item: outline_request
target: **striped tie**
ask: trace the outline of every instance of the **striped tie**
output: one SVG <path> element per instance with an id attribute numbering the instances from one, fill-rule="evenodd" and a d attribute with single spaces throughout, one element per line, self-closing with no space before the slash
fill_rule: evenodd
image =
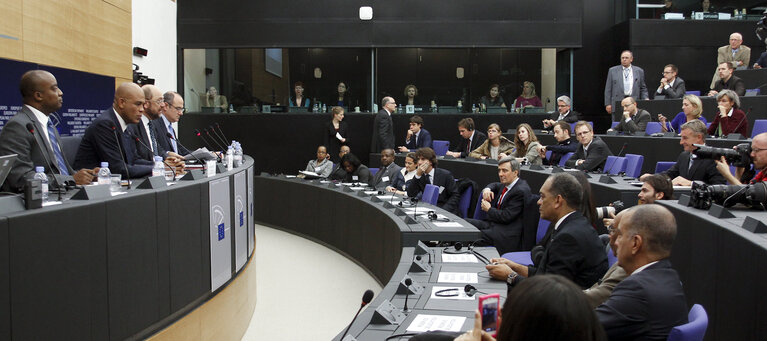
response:
<path id="1" fill-rule="evenodd" d="M 51 120 L 49 120 L 47 125 L 48 135 L 50 140 L 51 146 L 55 155 L 60 174 L 65 175 L 69 175 L 68 169 L 65 162 L 60 148 L 56 138 L 55 129 Z"/>

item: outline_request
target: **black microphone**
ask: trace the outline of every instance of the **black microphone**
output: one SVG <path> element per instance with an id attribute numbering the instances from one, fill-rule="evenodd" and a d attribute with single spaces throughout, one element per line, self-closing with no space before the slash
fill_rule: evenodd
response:
<path id="1" fill-rule="evenodd" d="M 216 139 L 211 136 L 209 131 L 207 129 L 203 129 L 203 130 L 208 137 L 213 141 L 214 141 L 217 146 L 219 147 L 222 152 L 225 152 L 226 150 Z"/>
<path id="2" fill-rule="evenodd" d="M 224 134 L 222 129 L 221 129 L 219 124 L 216 121 L 214 124 L 217 129 L 218 129 L 225 141 L 229 141 Z"/>
<path id="3" fill-rule="evenodd" d="M 120 143 L 120 140 L 118 136 L 116 131 L 116 127 L 113 125 L 110 127 L 112 131 L 118 146 L 120 155 L 121 155 L 121 160 L 124 168 L 126 172 L 126 176 L 128 181 L 128 184 L 127 189 L 130 190 L 131 188 L 130 176 L 126 161 L 125 162 L 125 157 L 123 154 L 123 149 Z"/>
<path id="4" fill-rule="evenodd" d="M 406 298 L 403 309 L 403 312 L 407 312 L 409 310 L 408 308 L 408 304 L 409 290 L 407 290 L 406 293 Z M 405 284 L 408 288 L 412 285 L 412 279 L 408 277 L 409 278 L 406 278 L 404 282 Z"/>
<path id="5" fill-rule="evenodd" d="M 182 145 L 170 132 L 166 132 L 166 136 L 170 139 L 174 140 L 177 144 L 188 151 L 189 149 Z M 202 165 L 204 165 L 206 164 L 202 162 L 202 160 L 197 157 L 194 153 L 190 151 L 190 155 L 199 163 Z"/>
<path id="6" fill-rule="evenodd" d="M 342 336 L 341 336 L 339 340 L 343 340 L 352 325 L 358 316 L 361 311 L 362 308 L 366 305 L 372 301 L 374 294 L 372 290 L 369 289 L 364 292 L 362 299 L 361 305 L 358 311 L 349 325 Z"/>
<path id="7" fill-rule="evenodd" d="M 215 137 L 216 137 L 217 141 L 221 141 L 223 146 L 227 146 L 228 145 L 226 141 L 220 136 L 212 124 L 209 127 L 212 132 L 213 132 Z"/>
<path id="8" fill-rule="evenodd" d="M 626 147 L 627 147 L 628 143 L 624 143 L 622 147 L 617 155 L 619 158 L 620 156 L 623 152 L 624 152 Z"/>
<path id="9" fill-rule="evenodd" d="M 197 136 L 201 138 L 205 144 L 208 149 L 209 147 L 209 150 L 215 150 L 215 149 L 209 142 L 199 130 L 200 129 L 195 129 L 194 131 L 196 135 Z"/>
<path id="10" fill-rule="evenodd" d="M 412 198 L 411 201 L 414 204 L 413 219 L 417 221 L 416 217 L 417 209 L 417 204 L 419 200 L 420 199 L 414 198 Z"/>
<path id="11" fill-rule="evenodd" d="M 735 128 L 733 129 L 732 133 L 735 133 L 751 111 L 752 109 L 752 107 L 749 107 L 749 109 L 745 114 L 744 116 Z M 742 136 L 745 138 L 746 138 L 746 136 Z"/>
<path id="12" fill-rule="evenodd" d="M 155 154 L 150 147 L 145 144 L 140 138 L 134 135 L 131 131 L 127 130 L 126 129 L 126 134 L 132 138 L 152 154 L 154 159 Z M 163 160 L 162 163 L 172 169 L 173 173 L 173 181 L 176 181 L 176 167 L 175 167 Z"/>
<path id="13" fill-rule="evenodd" d="M 44 158 L 47 165 L 46 165 L 49 170 L 54 186 L 57 190 L 58 194 L 58 201 L 62 200 L 61 196 L 62 194 L 62 187 L 56 178 L 54 173 L 52 172 L 51 163 L 46 154 L 45 150 L 38 144 L 40 151 Z M 27 130 L 32 134 L 34 139 L 35 125 L 30 122 L 26 124 Z M 43 167 L 44 169 L 47 167 Z"/>

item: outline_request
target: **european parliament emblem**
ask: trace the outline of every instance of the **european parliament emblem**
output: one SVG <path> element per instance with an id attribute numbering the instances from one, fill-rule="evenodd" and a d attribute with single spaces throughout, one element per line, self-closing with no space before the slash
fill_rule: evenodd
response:
<path id="1" fill-rule="evenodd" d="M 220 241 L 224 239 L 225 237 L 225 225 L 226 224 L 222 223 L 218 225 L 218 241 Z"/>

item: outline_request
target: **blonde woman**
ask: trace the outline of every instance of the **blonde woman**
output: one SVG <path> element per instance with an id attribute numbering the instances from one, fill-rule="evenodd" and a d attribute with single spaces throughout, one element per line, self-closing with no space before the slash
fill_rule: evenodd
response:
<path id="1" fill-rule="evenodd" d="M 682 109 L 683 111 L 677 114 L 671 122 L 667 122 L 667 118 L 661 114 L 658 115 L 658 120 L 661 124 L 661 128 L 663 132 L 673 131 L 678 133 L 681 130 L 681 126 L 685 123 L 696 119 L 701 120 L 704 124 L 708 122 L 706 120 L 702 115 L 702 102 L 698 96 L 690 94 L 683 97 Z"/>
<path id="2" fill-rule="evenodd" d="M 536 94 L 535 84 L 529 81 L 525 81 L 523 84 L 523 90 L 521 96 L 517 97 L 514 104 L 514 108 L 518 111 L 526 107 L 543 107 L 542 103 L 540 99 Z"/>
<path id="3" fill-rule="evenodd" d="M 529 164 L 540 165 L 543 163 L 539 151 L 541 145 L 538 141 L 530 125 L 526 123 L 519 124 L 516 130 L 514 142 L 516 149 L 514 156 L 521 163 L 525 158 Z"/>

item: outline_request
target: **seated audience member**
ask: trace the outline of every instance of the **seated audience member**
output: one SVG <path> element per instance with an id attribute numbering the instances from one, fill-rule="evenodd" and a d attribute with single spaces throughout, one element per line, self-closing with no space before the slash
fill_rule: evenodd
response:
<path id="1" fill-rule="evenodd" d="M 216 107 L 220 109 L 222 113 L 227 113 L 229 105 L 226 96 L 220 95 L 215 87 L 211 86 L 206 93 L 206 94 L 201 100 L 201 106 L 206 107 Z"/>
<path id="2" fill-rule="evenodd" d="M 760 69 L 766 67 L 767 67 L 767 50 L 766 52 L 762 52 L 757 60 L 753 65 L 753 68 L 756 69 Z"/>
<path id="3" fill-rule="evenodd" d="M 489 125 L 487 132 L 488 139 L 470 153 L 468 156 L 479 159 L 484 159 L 491 158 L 496 160 L 509 155 L 514 151 L 514 144 L 502 135 L 500 125 L 493 123 Z"/>
<path id="4" fill-rule="evenodd" d="M 333 164 L 328 158 L 327 150 L 325 146 L 319 146 L 317 149 L 316 156 L 317 156 L 316 160 L 310 160 L 307 165 L 305 171 L 313 172 L 317 174 L 320 178 L 326 178 L 330 176 L 333 169 Z"/>
<path id="5" fill-rule="evenodd" d="M 191 152 L 177 142 L 178 135 L 172 125 L 173 123 L 177 123 L 185 112 L 184 104 L 184 100 L 181 95 L 174 91 L 169 91 L 163 94 L 164 108 L 161 113 L 160 118 L 156 120 L 157 124 L 153 125 L 156 129 L 158 141 L 163 149 L 175 152 L 181 155 L 189 155 Z M 168 134 L 171 134 L 172 138 L 168 137 Z"/>
<path id="6" fill-rule="evenodd" d="M 629 276 L 616 285 L 609 297 L 603 304 L 596 308 L 596 314 L 610 340 L 666 340 L 670 331 L 674 327 L 688 322 L 687 317 L 688 312 L 684 292 L 677 272 L 673 269 L 669 260 L 676 233 L 676 223 L 673 215 L 668 209 L 656 204 L 634 206 L 620 213 L 620 220 L 614 231 L 616 242 L 618 262 Z"/>
<path id="7" fill-rule="evenodd" d="M 425 129 L 423 129 L 423 120 L 419 115 L 415 115 L 410 118 L 409 128 L 406 135 L 405 146 L 399 146 L 399 152 L 413 152 L 417 149 L 427 147 L 432 149 L 432 138 L 429 132 Z"/>
<path id="8" fill-rule="evenodd" d="M 575 154 L 566 163 L 567 167 L 588 171 L 593 171 L 604 167 L 607 157 L 612 154 L 607 145 L 599 137 L 595 137 L 591 125 L 585 121 L 579 121 L 575 127 L 576 136 L 580 144 L 577 148 Z"/>
<path id="9" fill-rule="evenodd" d="M 567 123 L 575 123 L 578 121 L 580 114 L 571 109 L 571 99 L 567 96 L 561 96 L 557 98 L 557 112 L 553 114 L 549 119 L 545 119 L 541 122 L 543 122 L 544 130 L 552 131 L 556 122 L 563 121 Z"/>
<path id="10" fill-rule="evenodd" d="M 722 63 L 730 63 L 730 69 L 733 70 L 739 67 L 747 67 L 750 60 L 750 55 L 751 51 L 748 46 L 742 45 L 743 39 L 742 35 L 736 32 L 729 35 L 729 44 L 718 48 L 717 53 L 717 64 L 720 68 Z M 710 87 L 711 89 L 715 89 L 717 82 L 724 78 L 718 67 L 717 70 L 714 74 Z M 738 93 L 741 97 L 744 94 Z"/>
<path id="11" fill-rule="evenodd" d="M 711 6 L 711 1 L 709 0 L 704 0 L 700 1 L 701 4 L 700 11 L 705 13 L 714 12 L 715 12 L 715 10 L 713 6 Z"/>
<path id="12" fill-rule="evenodd" d="M 671 200 L 673 197 L 673 186 L 669 178 L 662 174 L 649 174 L 642 179 L 643 184 L 637 196 L 637 204 L 639 205 L 655 203 L 658 200 Z M 603 222 L 606 227 L 614 224 L 615 215 L 611 212 L 609 218 L 604 218 Z"/>
<path id="13" fill-rule="evenodd" d="M 340 169 L 342 169 L 344 173 L 338 172 L 331 173 L 331 180 L 338 180 L 349 183 L 361 183 L 368 184 L 372 178 L 371 173 L 367 166 L 363 165 L 360 161 L 354 154 L 349 153 L 344 155 L 341 159 Z"/>
<path id="14" fill-rule="evenodd" d="M 735 67 L 731 62 L 724 62 L 719 64 L 717 71 L 718 71 L 719 80 L 715 82 L 711 90 L 709 91 L 708 96 L 716 96 L 720 92 L 726 89 L 734 91 L 739 96 L 745 96 L 745 83 L 738 77 L 733 75 Z"/>
<path id="15" fill-rule="evenodd" d="M 343 121 L 345 116 L 345 108 L 338 106 L 334 106 L 331 110 L 332 120 L 325 123 L 324 136 L 324 145 L 326 146 L 333 162 L 340 162 L 340 155 L 337 159 L 336 154 L 340 152 L 341 146 L 349 144 L 348 137 L 348 124 Z"/>
<path id="16" fill-rule="evenodd" d="M 112 108 L 103 111 L 86 129 L 78 149 L 75 160 L 74 168 L 93 168 L 99 166 L 101 162 L 108 162 L 111 174 L 121 174 L 123 179 L 132 178 L 141 178 L 151 175 L 153 162 L 139 158 L 130 137 L 125 132 L 129 124 L 139 123 L 144 110 L 145 97 L 141 88 L 137 84 L 125 82 L 116 89 Z M 125 159 L 125 166 L 122 164 Z"/>
<path id="17" fill-rule="evenodd" d="M 339 161 L 338 163 L 334 163 L 331 174 L 329 179 L 342 179 L 346 177 L 346 173 L 342 166 L 340 161 L 343 157 L 345 155 L 350 153 L 350 147 L 346 145 L 341 145 L 338 155 Z"/>
<path id="18" fill-rule="evenodd" d="M 616 131 L 626 133 L 634 133 L 638 131 L 641 132 L 645 131 L 648 123 L 652 121 L 651 115 L 646 110 L 637 108 L 637 104 L 634 98 L 630 97 L 626 97 L 621 102 L 623 109 L 623 116 L 620 122 L 613 128 L 607 130 L 609 131 Z"/>
<path id="19" fill-rule="evenodd" d="M 344 108 L 351 108 L 354 102 L 351 96 L 350 89 L 345 81 L 339 81 L 337 86 L 337 90 L 331 98 L 327 102 L 329 106 L 336 106 Z"/>
<path id="20" fill-rule="evenodd" d="M 709 127 L 707 131 L 709 135 L 721 137 L 736 133 L 740 134 L 744 137 L 748 137 L 748 121 L 743 111 L 739 109 L 740 105 L 740 100 L 738 95 L 734 92 L 730 90 L 724 90 L 716 95 L 718 106 L 718 112 L 716 117 Z"/>
<path id="21" fill-rule="evenodd" d="M 4 126 L 0 132 L 0 156 L 17 154 L 16 160 L 3 185 L 3 190 L 10 192 L 23 192 L 27 179 L 32 179 L 35 174 L 35 166 L 44 166 L 46 174 L 56 174 L 61 181 L 72 180 L 78 185 L 90 184 L 100 168 L 74 170 L 65 159 L 58 131 L 49 118 L 50 114 L 60 109 L 63 102 L 63 92 L 59 89 L 56 78 L 49 72 L 41 70 L 32 70 L 23 74 L 20 81 L 19 87 L 24 105 Z M 31 123 L 34 127 L 34 131 L 30 132 L 27 128 Z M 55 186 L 53 179 L 49 178 L 49 186 Z"/>
<path id="22" fill-rule="evenodd" d="M 553 275 L 540 275 L 523 282 L 510 293 L 504 304 L 499 321 L 497 340 L 501 341 L 533 340 L 603 341 L 607 339 L 594 311 L 589 307 L 589 303 L 576 285 L 563 276 Z M 496 339 L 483 330 L 481 319 L 481 312 L 477 309 L 474 316 L 474 328 L 459 336 L 455 341 L 487 341 Z"/>
<path id="23" fill-rule="evenodd" d="M 541 165 L 542 163 L 539 151 L 541 146 L 530 125 L 526 123 L 519 124 L 516 130 L 514 142 L 516 150 L 514 154 L 513 154 L 520 163 L 525 160 L 532 165 Z"/>
<path id="24" fill-rule="evenodd" d="M 753 138 L 751 144 L 751 151 L 750 156 L 752 160 L 754 170 L 760 170 L 755 176 L 752 172 L 746 172 L 744 168 L 740 167 L 736 168 L 736 173 L 737 177 L 731 174 L 729 166 L 723 156 L 720 160 L 716 160 L 716 168 L 724 177 L 729 183 L 737 185 L 748 183 L 755 184 L 753 183 L 762 182 L 767 180 L 767 154 L 763 153 L 767 148 L 767 133 L 760 133 Z"/>
<path id="25" fill-rule="evenodd" d="M 627 277 L 625 270 L 621 267 L 619 263 L 615 262 L 607 271 L 603 277 L 599 281 L 589 288 L 583 291 L 587 298 L 593 310 L 607 300 L 615 286 Z M 621 215 L 619 214 L 611 223 L 609 227 L 609 242 L 610 250 L 607 252 L 612 252 L 614 256 L 617 256 L 616 236 L 614 232 L 616 226 L 620 224 L 620 219 Z"/>
<path id="26" fill-rule="evenodd" d="M 658 114 L 658 120 L 661 124 L 661 131 L 664 132 L 670 131 L 680 133 L 681 131 L 681 127 L 684 123 L 696 120 L 701 120 L 704 124 L 708 122 L 706 120 L 702 115 L 702 103 L 699 97 L 693 94 L 689 94 L 684 96 L 682 103 L 682 112 L 678 113 L 671 122 L 667 122 L 667 118 L 663 114 Z"/>
<path id="27" fill-rule="evenodd" d="M 418 90 L 416 86 L 412 84 L 407 84 L 404 90 L 404 95 L 406 99 L 406 105 L 419 105 L 415 98 L 418 94 Z"/>
<path id="28" fill-rule="evenodd" d="M 475 125 L 472 118 L 465 118 L 458 122 L 458 130 L 462 138 L 460 143 L 453 151 L 449 151 L 445 154 L 458 158 L 466 158 L 474 150 L 487 140 L 487 136 L 483 133 L 475 129 Z"/>
<path id="29" fill-rule="evenodd" d="M 656 95 L 663 95 L 667 99 L 674 99 L 681 98 L 685 95 L 686 89 L 684 80 L 680 77 L 677 77 L 678 69 L 674 64 L 669 64 L 664 67 L 663 76 L 660 81 L 660 85 L 656 91 Z"/>
<path id="30" fill-rule="evenodd" d="M 542 164 L 549 165 L 558 165 L 561 157 L 570 152 L 575 152 L 578 147 L 578 143 L 570 136 L 570 125 L 564 121 L 558 121 L 553 126 L 554 137 L 558 143 L 557 145 L 543 146 L 539 149 L 539 154 L 542 160 Z M 545 153 L 552 150 L 551 159 L 547 159 Z"/>
<path id="31" fill-rule="evenodd" d="M 690 186 L 693 181 L 702 181 L 708 184 L 725 184 L 725 179 L 718 173 L 714 160 L 708 159 L 698 159 L 692 153 L 696 148 L 693 144 L 705 144 L 706 128 L 704 123 L 698 120 L 693 120 L 682 125 L 680 131 L 680 144 L 683 148 L 677 159 L 675 164 L 670 168 L 660 174 L 665 176 L 671 179 L 673 185 L 680 186 Z M 650 176 L 650 174 L 643 174 L 640 178 L 641 181 Z"/>
<path id="32" fill-rule="evenodd" d="M 486 111 L 488 107 L 500 107 L 507 108 L 503 99 L 500 95 L 500 90 L 499 92 L 500 86 L 497 84 L 491 84 L 488 95 L 481 97 L 480 104 L 482 111 Z"/>
<path id="33" fill-rule="evenodd" d="M 452 211 L 457 205 L 460 198 L 460 194 L 456 192 L 454 178 L 450 171 L 440 168 L 436 168 L 438 163 L 436 155 L 431 148 L 420 148 L 414 153 L 417 160 L 416 174 L 407 187 L 407 193 L 409 197 L 416 197 L 420 199 L 427 184 L 431 184 L 439 187 L 439 193 L 437 205 L 445 210 Z"/>
<path id="34" fill-rule="evenodd" d="M 537 95 L 534 83 L 528 81 L 524 81 L 522 94 L 515 99 L 514 104 L 514 109 L 519 113 L 523 108 L 532 107 L 543 107 L 542 103 L 540 99 Z"/>
<path id="35" fill-rule="evenodd" d="M 377 173 L 373 177 L 370 182 L 370 186 L 382 189 L 388 186 L 395 178 L 400 171 L 401 167 L 394 162 L 395 154 L 393 149 L 385 149 L 381 151 L 381 158 L 380 156 L 381 165 Z"/>
<path id="36" fill-rule="evenodd" d="M 483 244 L 495 246 L 499 254 L 522 250 L 523 216 L 524 203 L 531 197 L 531 191 L 527 182 L 519 177 L 520 173 L 520 162 L 510 156 L 500 160 L 498 166 L 499 181 L 490 184 L 482 190 L 480 196 L 481 208 L 487 215 L 485 220 L 465 219 L 481 231 Z"/>
<path id="37" fill-rule="evenodd" d="M 555 173 L 546 180 L 540 190 L 539 202 L 541 218 L 551 221 L 549 229 L 554 231 L 552 235 L 541 248 L 541 259 L 532 265 L 522 265 L 503 258 L 493 258 L 486 268 L 493 278 L 507 281 L 508 286 L 516 286 L 523 278 L 545 274 L 558 274 L 570 279 L 583 289 L 590 287 L 603 276 L 608 268 L 608 263 L 604 246 L 590 222 L 578 210 L 581 206 L 583 188 L 574 176 L 566 173 Z"/>
<path id="38" fill-rule="evenodd" d="M 385 187 L 388 192 L 393 192 L 399 195 L 406 195 L 407 186 L 414 177 L 416 173 L 417 161 L 415 154 L 411 152 L 406 155 L 405 160 L 405 167 L 401 168 L 392 181 L 390 186 Z"/>
<path id="39" fill-rule="evenodd" d="M 301 81 L 297 81 L 294 85 L 294 96 L 289 98 L 289 107 L 298 107 L 311 108 L 311 99 L 304 97 L 304 85 Z"/>

